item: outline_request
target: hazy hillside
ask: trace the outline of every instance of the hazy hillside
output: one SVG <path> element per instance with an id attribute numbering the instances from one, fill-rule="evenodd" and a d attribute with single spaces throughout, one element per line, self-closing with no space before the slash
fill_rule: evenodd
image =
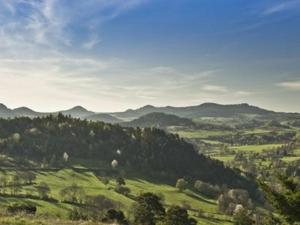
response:
<path id="1" fill-rule="evenodd" d="M 242 115 L 244 114 L 261 115 L 261 116 L 266 115 L 274 114 L 275 112 L 259 108 L 260 107 L 252 106 L 247 104 L 227 105 L 223 105 L 212 103 L 205 103 L 197 106 L 181 107 L 173 107 L 169 106 L 165 107 L 156 107 L 149 105 L 143 107 L 135 110 L 129 110 L 122 112 L 113 114 L 117 116 L 123 118 L 136 118 L 150 113 L 157 112 L 169 114 L 173 114 L 182 117 L 190 118 L 209 117 L 230 117 Z"/>
<path id="2" fill-rule="evenodd" d="M 89 111 L 81 106 L 76 106 L 72 108 L 67 110 L 60 111 L 58 111 L 64 115 L 69 115 L 75 118 L 85 118 L 95 114 L 94 112 L 90 111 Z"/>
<path id="3" fill-rule="evenodd" d="M 13 110 L 8 109 L 4 104 L 0 104 L 0 117 L 3 118 L 13 117 L 15 116 L 13 112 L 11 111 Z"/>
<path id="4" fill-rule="evenodd" d="M 222 117 L 226 118 L 247 116 L 252 117 L 257 117 L 268 120 L 285 118 L 286 119 L 300 119 L 300 114 L 296 113 L 286 113 L 276 112 L 264 109 L 244 103 L 245 104 L 227 105 L 223 105 L 212 103 L 205 103 L 197 106 L 179 107 L 174 107 L 170 106 L 164 107 L 156 107 L 149 105 L 134 110 L 130 109 L 123 112 L 103 113 L 98 113 L 88 110 L 81 106 L 77 106 L 67 110 L 63 110 L 56 112 L 37 112 L 26 107 L 22 107 L 14 109 L 10 109 L 0 103 L 0 118 L 29 117 L 45 116 L 51 114 L 61 113 L 65 115 L 69 115 L 76 118 L 87 119 L 112 123 L 119 123 L 123 121 L 121 120 L 130 121 L 152 113 L 161 113 L 174 115 L 182 118 L 197 119 L 203 117 Z"/>
<path id="5" fill-rule="evenodd" d="M 61 113 L 64 115 L 69 115 L 75 118 L 84 118 L 92 115 L 96 113 L 93 113 L 95 112 L 89 111 L 81 106 L 77 106 L 67 110 L 64 110 L 56 112 L 38 112 L 31 109 L 27 107 L 21 107 L 13 109 L 9 109 L 8 107 L 3 104 L 0 104 L 0 118 L 5 118 L 24 117 L 31 117 L 29 118 L 37 117 L 41 117 L 46 116 L 50 114 L 56 114 Z"/>
<path id="6" fill-rule="evenodd" d="M 18 108 L 17 108 L 13 110 L 13 114 L 18 117 L 33 117 L 42 116 L 45 114 L 37 112 L 36 112 L 30 109 L 31 108 L 24 107 L 20 107 Z"/>
<path id="7" fill-rule="evenodd" d="M 162 113 L 158 113 L 154 112 L 156 113 L 150 113 L 133 120 L 129 122 L 122 123 L 122 125 L 126 126 L 135 127 L 153 127 L 162 128 L 170 126 L 179 126 L 190 127 L 195 126 L 195 123 L 191 120 L 186 118 L 182 118 L 175 115 L 173 115 Z"/>
<path id="8" fill-rule="evenodd" d="M 109 114 L 101 113 L 96 113 L 98 114 L 93 114 L 89 116 L 88 116 L 84 119 L 95 121 L 102 121 L 102 122 L 115 124 L 116 123 L 121 123 L 124 121 L 122 120 L 117 118 Z"/>

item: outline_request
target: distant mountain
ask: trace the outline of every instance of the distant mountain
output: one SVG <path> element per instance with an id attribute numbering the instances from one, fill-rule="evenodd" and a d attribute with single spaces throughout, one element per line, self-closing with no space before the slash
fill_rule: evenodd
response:
<path id="1" fill-rule="evenodd" d="M 0 104 L 0 117 L 3 118 L 8 118 L 12 116 L 14 116 L 14 115 L 11 109 L 7 108 L 4 104 Z"/>
<path id="2" fill-rule="evenodd" d="M 83 107 L 81 106 L 76 106 L 72 108 L 67 110 L 61 111 L 58 112 L 61 113 L 64 115 L 70 115 L 71 117 L 84 119 L 95 114 L 94 112 L 90 111 L 89 111 Z"/>
<path id="3" fill-rule="evenodd" d="M 38 112 L 26 107 L 21 107 L 13 109 L 9 109 L 8 107 L 3 104 L 0 104 L 0 118 L 6 118 L 25 117 L 31 117 L 29 118 L 40 117 L 45 116 L 51 114 L 56 114 L 61 113 L 64 115 L 69 115 L 75 118 L 79 118 L 83 119 L 90 116 L 94 115 L 95 113 L 91 111 L 89 111 L 81 106 L 77 106 L 67 110 L 64 110 L 56 112 L 45 112 L 47 113 Z"/>
<path id="4" fill-rule="evenodd" d="M 147 114 L 156 112 L 157 113 L 162 113 L 175 115 L 181 117 L 189 118 L 212 117 L 231 117 L 243 115 L 261 115 L 261 116 L 273 114 L 276 112 L 264 109 L 244 103 L 245 104 L 227 105 L 223 105 L 212 103 L 205 103 L 200 105 L 195 106 L 183 107 L 173 107 L 169 106 L 165 107 L 156 107 L 149 105 L 143 107 L 135 110 L 131 109 L 124 112 L 117 113 L 111 114 L 118 117 L 123 118 L 137 118 L 143 116 Z"/>
<path id="5" fill-rule="evenodd" d="M 35 117 L 43 115 L 43 113 L 40 113 L 32 110 L 26 107 L 21 107 L 17 108 L 13 110 L 12 110 L 15 116 L 20 117 Z"/>
<path id="6" fill-rule="evenodd" d="M 10 109 L 3 104 L 0 104 L 0 118 L 6 118 L 23 117 L 35 117 L 43 115 L 43 113 L 36 112 L 26 107 L 22 107 L 14 109 Z"/>
<path id="7" fill-rule="evenodd" d="M 5 119 L 9 118 L 22 117 L 27 117 L 31 118 L 38 117 L 43 117 L 51 114 L 56 115 L 60 113 L 66 116 L 70 116 L 76 118 L 85 119 L 95 121 L 101 121 L 106 123 L 110 123 L 112 124 L 124 122 L 124 121 L 113 116 L 109 114 L 101 113 L 96 113 L 88 110 L 81 106 L 76 106 L 70 109 L 54 112 L 47 112 L 43 113 L 41 112 L 37 112 L 27 107 L 21 107 L 13 109 L 9 109 L 8 107 L 3 104 L 0 104 L 0 118 L 4 118 Z"/>
<path id="8" fill-rule="evenodd" d="M 151 127 L 164 128 L 170 126 L 183 126 L 188 127 L 195 126 L 195 123 L 191 120 L 186 118 L 182 118 L 175 115 L 165 114 L 166 113 L 153 112 L 155 113 L 150 113 L 133 120 L 129 122 L 125 122 L 121 124 L 124 126 L 133 127 Z"/>
<path id="9" fill-rule="evenodd" d="M 224 105 L 212 103 L 205 103 L 197 106 L 179 107 L 173 107 L 169 106 L 163 107 L 156 107 L 151 105 L 147 105 L 138 109 L 130 109 L 123 112 L 109 113 L 97 113 L 88 110 L 81 106 L 76 106 L 70 109 L 56 112 L 48 112 L 44 113 L 38 112 L 26 107 L 22 107 L 14 109 L 10 109 L 3 104 L 0 104 L 0 118 L 29 117 L 45 116 L 45 115 L 62 113 L 64 115 L 69 115 L 76 118 L 87 119 L 112 123 L 120 123 L 123 121 L 130 121 L 152 113 L 162 113 L 172 115 L 183 118 L 194 119 L 204 117 L 225 117 L 256 116 L 267 119 L 276 119 L 280 118 L 291 119 L 300 119 L 300 113 L 280 113 L 264 109 L 244 103 L 242 104 L 228 105 Z"/>
<path id="10" fill-rule="evenodd" d="M 124 121 L 113 116 L 109 114 L 102 113 L 99 113 L 91 115 L 85 118 L 88 120 L 97 121 L 101 121 L 106 123 L 117 124 L 115 123 L 120 123 L 124 122 Z"/>

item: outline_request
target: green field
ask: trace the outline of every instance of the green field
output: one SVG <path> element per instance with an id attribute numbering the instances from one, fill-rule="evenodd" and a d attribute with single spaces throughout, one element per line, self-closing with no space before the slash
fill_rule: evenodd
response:
<path id="1" fill-rule="evenodd" d="M 117 203 L 119 208 L 120 208 L 129 216 L 131 207 L 134 202 L 133 197 L 145 192 L 152 192 L 163 196 L 164 203 L 166 207 L 173 205 L 179 205 L 188 204 L 190 215 L 196 218 L 201 225 L 231 224 L 231 218 L 219 213 L 217 207 L 216 200 L 208 199 L 190 190 L 188 190 L 181 192 L 173 186 L 166 184 L 153 182 L 133 177 L 126 178 L 126 185 L 131 191 L 129 196 L 125 196 L 114 191 L 114 187 L 116 186 L 115 179 L 111 176 L 109 184 L 105 185 L 99 180 L 95 174 L 87 169 L 82 169 L 78 172 L 72 169 L 64 169 L 57 171 L 43 171 L 37 172 L 36 183 L 44 182 L 48 184 L 51 190 L 50 197 L 60 200 L 60 196 L 59 193 L 61 189 L 74 183 L 83 188 L 86 194 L 92 196 L 103 195 Z M 26 199 L 15 197 L 0 197 L 0 205 L 3 211 L 6 206 L 12 203 L 25 202 L 34 203 L 38 207 L 37 216 L 42 218 L 47 217 L 63 219 L 67 219 L 71 208 L 78 207 L 71 204 L 62 203 L 59 201 L 55 203 L 42 200 L 38 200 L 27 198 Z M 29 193 L 32 195 L 37 195 L 35 185 L 25 185 L 19 194 L 24 194 Z M 199 210 L 204 211 L 199 218 L 198 212 Z M 8 176 L 15 172 L 12 171 L 5 174 Z M 4 192 L 9 193 L 8 189 Z"/>
<path id="2" fill-rule="evenodd" d="M 39 219 L 27 218 L 23 216 L 11 217 L 1 217 L 0 215 L 0 224 L 3 225 L 51 225 L 55 224 L 56 225 L 105 225 L 102 223 L 91 222 L 85 221 L 86 222 L 78 221 L 68 221 L 53 219 Z"/>
<path id="3" fill-rule="evenodd" d="M 214 131 L 200 130 L 196 130 L 194 131 L 178 131 L 174 132 L 176 133 L 180 136 L 184 138 L 200 138 L 204 139 L 215 136 L 219 136 L 232 134 L 232 132 L 230 131 Z"/>
<path id="4" fill-rule="evenodd" d="M 282 146 L 282 144 L 266 144 L 264 145 L 248 145 L 236 146 L 232 147 L 233 150 L 247 152 L 253 152 L 260 153 L 264 150 L 269 150 L 277 148 Z"/>
<path id="5" fill-rule="evenodd" d="M 289 157 L 283 157 L 282 160 L 286 162 L 291 162 L 295 161 L 300 160 L 300 156 L 293 156 Z"/>
<path id="6" fill-rule="evenodd" d="M 228 162 L 234 160 L 234 155 L 228 155 L 226 156 L 213 156 L 212 158 L 225 162 Z"/>

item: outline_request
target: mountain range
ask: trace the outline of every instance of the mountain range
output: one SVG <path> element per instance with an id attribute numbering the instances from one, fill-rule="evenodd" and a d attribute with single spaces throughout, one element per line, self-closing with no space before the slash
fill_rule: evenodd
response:
<path id="1" fill-rule="evenodd" d="M 131 121 L 144 116 L 148 114 L 152 114 L 149 119 L 153 120 L 162 117 L 166 117 L 165 114 L 172 115 L 183 118 L 194 119 L 204 117 L 235 117 L 246 116 L 271 117 L 300 118 L 300 113 L 289 113 L 277 112 L 261 108 L 244 103 L 242 104 L 224 105 L 213 103 L 204 103 L 196 106 L 178 107 L 167 106 L 165 107 L 157 107 L 149 105 L 136 109 L 129 109 L 123 112 L 101 113 L 90 111 L 81 106 L 76 106 L 70 109 L 53 112 L 38 112 L 26 107 L 11 109 L 3 104 L 0 104 L 0 118 L 31 117 L 29 118 L 42 117 L 51 114 L 56 114 L 61 113 L 64 115 L 69 115 L 73 117 L 95 121 L 101 121 L 109 123 L 121 123 L 125 121 Z M 183 120 L 182 120 L 178 122 L 188 122 Z M 169 117 L 167 119 L 175 119 Z M 151 113 L 160 113 L 158 114 L 153 114 Z"/>

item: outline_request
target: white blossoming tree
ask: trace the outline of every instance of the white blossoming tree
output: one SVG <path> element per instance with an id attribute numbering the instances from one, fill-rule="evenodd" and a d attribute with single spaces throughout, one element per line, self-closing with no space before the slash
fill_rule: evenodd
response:
<path id="1" fill-rule="evenodd" d="M 117 160 L 113 160 L 111 163 L 111 165 L 114 169 L 117 168 L 118 164 L 118 161 Z"/>
<path id="2" fill-rule="evenodd" d="M 65 151 L 63 155 L 63 160 L 66 162 L 68 162 L 69 158 L 69 156 Z"/>

